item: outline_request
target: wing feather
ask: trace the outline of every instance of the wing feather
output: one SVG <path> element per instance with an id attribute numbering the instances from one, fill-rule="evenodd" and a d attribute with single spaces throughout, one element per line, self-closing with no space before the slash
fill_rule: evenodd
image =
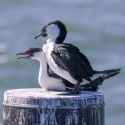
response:
<path id="1" fill-rule="evenodd" d="M 63 69 L 67 71 L 69 71 L 69 73 L 70 73 L 72 77 L 81 82 L 83 78 L 87 79 L 88 80 L 91 75 L 93 71 L 93 70 L 86 56 L 81 53 L 78 48 L 72 45 L 73 44 L 62 43 L 64 44 L 59 44 L 55 46 L 54 50 L 51 54 L 52 57 L 57 65 Z"/>

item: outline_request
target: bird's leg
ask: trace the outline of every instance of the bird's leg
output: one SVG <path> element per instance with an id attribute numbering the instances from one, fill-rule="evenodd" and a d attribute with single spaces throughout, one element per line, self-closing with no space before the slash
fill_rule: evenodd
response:
<path id="1" fill-rule="evenodd" d="M 71 93 L 74 94 L 79 94 L 80 92 L 80 82 L 78 82 L 75 86 L 75 87 L 72 91 Z"/>
<path id="2" fill-rule="evenodd" d="M 87 83 L 84 85 L 82 86 L 86 87 L 89 86 L 93 86 L 94 85 L 95 86 L 100 85 L 103 81 L 104 80 L 103 77 L 99 76 L 99 77 L 93 80 L 88 83 Z"/>
<path id="3" fill-rule="evenodd" d="M 104 80 L 103 77 L 99 77 L 93 80 L 88 83 L 87 83 L 84 85 L 80 86 L 80 90 L 83 91 L 97 91 L 98 90 L 98 86 L 102 84 L 103 80 Z"/>

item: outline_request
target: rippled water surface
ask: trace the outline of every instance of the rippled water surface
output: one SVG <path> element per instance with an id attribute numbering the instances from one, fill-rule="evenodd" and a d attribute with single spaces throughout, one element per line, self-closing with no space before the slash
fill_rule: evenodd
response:
<path id="1" fill-rule="evenodd" d="M 105 81 L 103 85 L 100 90 L 105 93 L 106 111 L 106 125 L 124 125 L 125 113 L 125 76 L 124 78 L 125 72 L 124 68 L 125 64 L 125 1 L 117 0 L 53 0 L 32 0 L 28 1 L 24 0 L 0 0 L 0 92 L 2 98 L 4 91 L 4 90 L 13 88 L 40 87 L 37 85 L 38 65 L 36 62 L 28 61 L 20 61 L 16 60 L 15 54 L 22 51 L 27 48 L 41 46 L 40 40 L 34 40 L 33 38 L 40 30 L 43 25 L 51 21 L 58 19 L 62 20 L 67 26 L 69 32 L 67 40 L 71 42 L 80 48 L 82 52 L 86 54 L 95 68 L 96 69 L 100 70 L 117 67 L 122 67 L 123 69 L 120 75 L 115 78 Z M 2 110 L 2 99 L 0 98 L 1 105 L 0 109 Z"/>

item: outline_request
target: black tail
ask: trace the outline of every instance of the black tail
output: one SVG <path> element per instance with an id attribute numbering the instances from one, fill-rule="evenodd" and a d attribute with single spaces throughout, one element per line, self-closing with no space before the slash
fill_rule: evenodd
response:
<path id="1" fill-rule="evenodd" d="M 121 69 L 119 68 L 117 69 L 106 70 L 100 71 L 94 71 L 95 74 L 110 74 L 120 72 Z"/>
<path id="2" fill-rule="evenodd" d="M 97 78 L 84 85 L 81 86 L 81 90 L 92 91 L 97 91 L 99 86 L 102 85 L 103 81 L 112 77 L 120 73 L 121 69 L 113 69 L 111 70 L 97 71 L 95 72 L 98 74 L 104 74 L 102 75 L 101 75 Z"/>

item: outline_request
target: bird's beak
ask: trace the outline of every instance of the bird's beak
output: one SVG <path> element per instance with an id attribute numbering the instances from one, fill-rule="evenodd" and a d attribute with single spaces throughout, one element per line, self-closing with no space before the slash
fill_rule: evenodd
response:
<path id="1" fill-rule="evenodd" d="M 46 32 L 42 32 L 40 33 L 36 36 L 33 38 L 36 39 L 40 37 L 47 37 L 47 33 Z"/>
<path id="2" fill-rule="evenodd" d="M 40 36 L 44 36 L 42 35 L 44 34 L 40 33 L 38 35 L 33 38 L 36 39 L 40 37 Z"/>
<path id="3" fill-rule="evenodd" d="M 25 53 L 17 53 L 16 55 L 18 60 L 19 59 L 28 59 L 32 56 L 28 53 L 24 52 Z"/>

